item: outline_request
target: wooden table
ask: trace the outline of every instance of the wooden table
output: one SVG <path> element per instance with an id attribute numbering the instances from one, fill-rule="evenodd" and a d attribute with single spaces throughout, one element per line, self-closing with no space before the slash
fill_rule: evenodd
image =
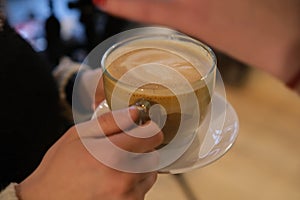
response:
<path id="1" fill-rule="evenodd" d="M 286 88 L 283 84 L 261 71 L 253 70 L 248 78 L 246 84 L 241 87 L 234 87 L 226 86 L 227 98 L 231 103 L 238 114 L 240 122 L 240 130 L 238 138 L 235 144 L 229 152 L 223 157 L 214 163 L 206 167 L 189 172 L 180 176 L 168 175 L 159 175 L 158 181 L 146 196 L 146 200 L 240 200 L 300 200 L 300 96 Z"/>

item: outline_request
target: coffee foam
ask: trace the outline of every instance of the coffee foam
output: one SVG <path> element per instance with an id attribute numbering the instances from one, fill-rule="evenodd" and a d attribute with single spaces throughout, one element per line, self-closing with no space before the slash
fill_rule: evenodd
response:
<path id="1" fill-rule="evenodd" d="M 193 65 L 183 58 L 170 52 L 164 50 L 151 48 L 144 48 L 142 49 L 137 49 L 129 52 L 115 59 L 107 69 L 109 73 L 114 79 L 119 80 L 134 87 L 145 85 L 150 89 L 159 89 L 159 85 L 171 87 L 179 87 L 186 82 L 193 83 L 201 79 L 201 75 L 199 73 Z M 149 88 L 151 84 L 154 88 Z M 157 83 L 158 85 L 154 84 Z"/>
<path id="2" fill-rule="evenodd" d="M 215 63 L 208 50 L 201 46 L 201 45 L 190 42 L 173 40 L 164 38 L 163 39 L 153 38 L 149 38 L 145 39 L 142 39 L 125 43 L 121 46 L 116 45 L 112 47 L 111 52 L 106 56 L 106 60 L 104 64 L 106 66 L 108 66 L 118 58 L 123 55 L 140 49 L 155 49 L 155 50 L 167 53 L 169 57 L 177 58 L 177 59 L 190 63 L 187 65 L 191 65 L 195 67 L 202 76 L 207 75 Z M 159 60 L 162 57 L 158 53 L 153 59 Z M 164 62 L 168 63 L 167 59 L 164 57 Z M 143 56 L 145 59 L 150 58 L 146 56 Z M 140 52 L 138 56 L 143 55 Z M 143 63 L 149 63 L 149 59 L 148 62 Z"/>

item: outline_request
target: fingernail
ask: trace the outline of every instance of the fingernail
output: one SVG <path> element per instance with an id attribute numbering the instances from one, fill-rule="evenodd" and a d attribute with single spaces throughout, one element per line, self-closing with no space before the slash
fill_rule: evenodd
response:
<path id="1" fill-rule="evenodd" d="M 102 7 L 106 4 L 106 0 L 93 0 L 93 3 L 97 5 L 98 6 Z"/>

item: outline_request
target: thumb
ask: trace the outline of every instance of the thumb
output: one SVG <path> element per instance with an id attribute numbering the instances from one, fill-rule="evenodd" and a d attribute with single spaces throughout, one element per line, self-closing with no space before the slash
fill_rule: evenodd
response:
<path id="1" fill-rule="evenodd" d="M 131 107 L 123 109 L 105 113 L 102 115 L 92 120 L 79 124 L 75 126 L 80 137 L 102 137 L 117 134 L 124 131 L 129 129 L 135 125 L 135 120 L 136 122 L 139 118 L 139 113 L 138 109 L 134 106 L 131 106 Z"/>

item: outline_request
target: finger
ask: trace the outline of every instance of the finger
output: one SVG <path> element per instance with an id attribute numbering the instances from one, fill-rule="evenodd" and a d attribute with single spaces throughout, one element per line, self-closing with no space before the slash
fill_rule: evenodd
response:
<path id="1" fill-rule="evenodd" d="M 115 133 L 121 132 L 128 129 L 132 126 L 135 125 L 135 121 L 137 121 L 139 117 L 139 111 L 135 106 L 131 106 L 131 107 L 106 113 L 98 118 L 98 122 L 102 130 L 105 134 L 106 135 L 111 135 Z"/>
<path id="2" fill-rule="evenodd" d="M 81 138 L 82 142 L 88 151 L 99 161 L 109 167 L 120 171 L 140 173 L 145 172 L 149 172 L 158 170 L 160 161 L 159 152 L 152 150 L 157 146 L 162 143 L 163 139 L 162 133 L 161 132 L 149 138 L 136 138 L 131 136 L 124 133 L 117 134 L 104 138 L 92 138 L 94 137 Z M 149 126 L 146 128 L 149 129 Z"/>
<path id="3" fill-rule="evenodd" d="M 97 118 L 84 123 L 78 124 L 76 126 L 77 131 L 80 137 L 102 137 L 111 135 L 116 134 L 128 129 L 133 126 L 138 119 L 139 117 L 139 112 L 137 108 L 133 106 L 132 107 L 105 113 Z"/>
<path id="4" fill-rule="evenodd" d="M 129 152 L 142 153 L 151 151 L 161 144 L 163 140 L 163 134 L 157 125 L 153 122 L 149 121 L 149 122 L 142 126 L 137 126 L 133 129 L 129 131 L 130 133 L 121 134 L 117 134 L 110 137 L 109 138 L 111 142 L 112 142 L 119 147 Z"/>
<path id="5" fill-rule="evenodd" d="M 94 0 L 94 3 L 100 7 L 103 10 L 117 16 L 124 17 L 131 20 L 143 22 L 148 23 L 162 23 L 169 19 L 171 19 L 178 15 L 178 11 L 180 10 L 180 5 L 177 0 Z"/>

